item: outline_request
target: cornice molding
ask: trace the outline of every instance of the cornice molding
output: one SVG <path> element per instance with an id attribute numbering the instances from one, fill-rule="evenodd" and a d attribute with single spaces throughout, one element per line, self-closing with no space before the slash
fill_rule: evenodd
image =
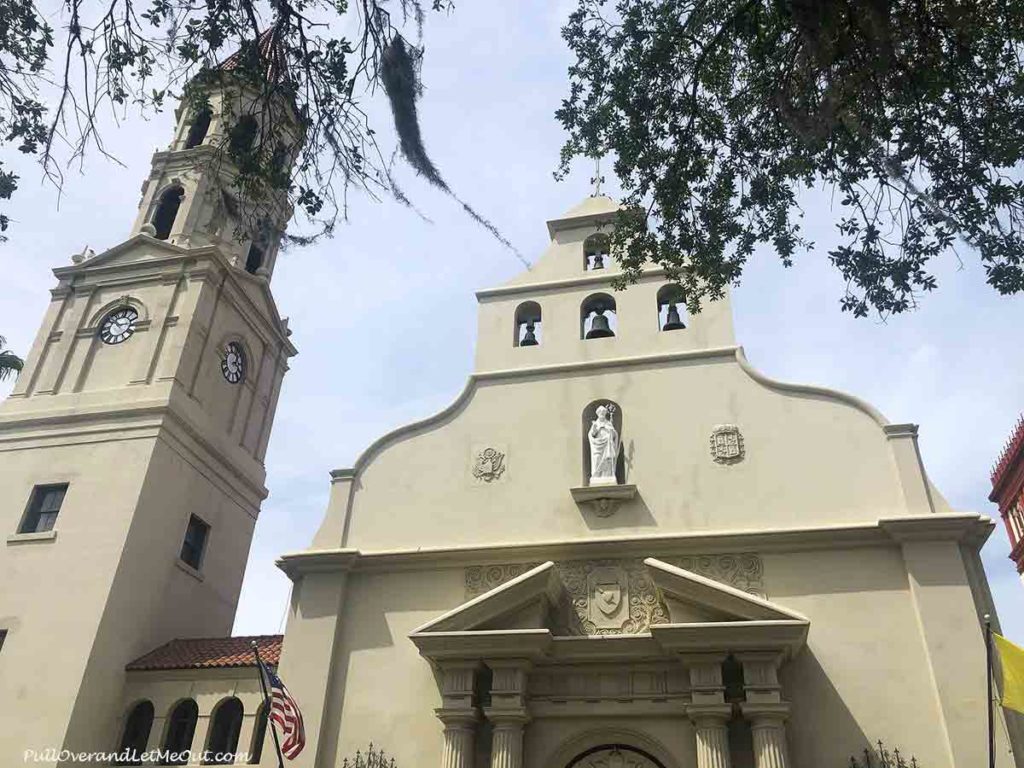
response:
<path id="1" fill-rule="evenodd" d="M 478 301 L 527 294 L 545 293 L 568 289 L 601 286 L 609 286 L 614 279 L 621 276 L 621 271 L 614 268 L 609 268 L 595 273 L 593 272 L 576 277 L 564 279 L 507 285 L 478 290 L 475 294 Z M 646 282 L 657 278 L 663 279 L 666 273 L 663 267 L 653 267 L 644 269 L 638 283 Z"/>

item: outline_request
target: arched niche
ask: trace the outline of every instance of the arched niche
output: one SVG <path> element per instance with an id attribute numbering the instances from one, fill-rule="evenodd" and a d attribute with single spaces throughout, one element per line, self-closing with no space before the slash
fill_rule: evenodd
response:
<path id="1" fill-rule="evenodd" d="M 582 453 L 582 486 L 590 486 L 591 472 L 591 449 L 589 437 L 590 430 L 597 417 L 597 409 L 602 406 L 609 409 L 612 423 L 618 435 L 619 444 L 615 467 L 615 476 L 618 484 L 625 484 L 626 480 L 625 461 L 625 452 L 623 446 L 623 410 L 613 401 L 606 398 L 591 401 L 583 410 L 581 418 Z"/>
<path id="2" fill-rule="evenodd" d="M 213 711 L 206 747 L 206 751 L 210 756 L 209 764 L 234 764 L 234 756 L 237 751 L 243 716 L 243 706 L 237 697 L 230 697 L 219 702 Z"/>
<path id="3" fill-rule="evenodd" d="M 124 759 L 119 761 L 118 765 L 142 765 L 142 754 L 146 751 L 154 719 L 154 708 L 152 703 L 146 699 L 135 704 L 130 711 L 125 721 L 119 748 L 119 753 L 124 755 Z"/>
<path id="4" fill-rule="evenodd" d="M 541 333 L 542 313 L 540 305 L 534 301 L 527 301 L 520 304 L 515 310 L 514 323 L 514 346 L 519 347 L 538 346 L 541 342 Z"/>
<path id="5" fill-rule="evenodd" d="M 166 752 L 164 765 L 186 765 L 192 744 L 198 719 L 198 707 L 194 699 L 184 699 L 176 704 L 172 709 L 167 719 L 167 723 L 162 748 Z"/>
<path id="6" fill-rule="evenodd" d="M 568 763 L 564 768 L 665 768 L 664 764 L 656 757 L 644 749 L 627 744 L 615 743 L 596 745 L 579 754 Z"/>
<path id="7" fill-rule="evenodd" d="M 540 768 L 590 768 L 589 763 L 608 756 L 603 750 L 611 751 L 617 748 L 626 759 L 626 768 L 632 760 L 647 768 L 686 768 L 677 762 L 676 756 L 659 740 L 647 733 L 631 728 L 606 726 L 599 728 L 585 730 L 566 740 L 545 757 L 540 763 Z"/>
<path id="8" fill-rule="evenodd" d="M 584 265 L 584 271 L 590 271 L 604 269 L 610 265 L 610 240 L 607 235 L 600 233 L 595 233 L 586 238 L 583 245 Z"/>
<path id="9" fill-rule="evenodd" d="M 596 293 L 589 296 L 581 303 L 580 314 L 580 338 L 587 340 L 596 338 L 615 337 L 617 328 L 616 302 L 613 297 L 605 293 Z"/>
<path id="10" fill-rule="evenodd" d="M 212 115 L 211 110 L 207 107 L 196 114 L 189 128 L 186 138 L 185 145 L 185 149 L 189 149 L 201 145 L 204 141 L 208 132 L 211 123 Z"/>
<path id="11" fill-rule="evenodd" d="M 685 319 L 685 297 L 681 287 L 677 284 L 671 283 L 661 287 L 657 294 L 658 328 L 662 331 L 681 330 L 686 328 Z"/>
<path id="12" fill-rule="evenodd" d="M 185 193 L 184 188 L 179 184 L 175 184 L 162 192 L 159 197 L 151 219 L 151 223 L 155 230 L 154 237 L 161 240 L 167 240 L 171 232 L 182 201 Z"/>

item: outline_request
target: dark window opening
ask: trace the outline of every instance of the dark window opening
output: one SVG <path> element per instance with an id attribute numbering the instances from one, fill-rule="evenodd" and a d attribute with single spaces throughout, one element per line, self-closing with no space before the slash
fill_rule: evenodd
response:
<path id="1" fill-rule="evenodd" d="M 18 533 L 39 533 L 52 530 L 60 510 L 68 488 L 67 484 L 36 486 L 33 490 L 27 512 Z"/>
<path id="2" fill-rule="evenodd" d="M 152 703 L 147 700 L 139 703 L 133 708 L 126 721 L 119 752 L 118 765 L 141 765 L 143 754 L 146 750 L 154 718 L 154 709 Z"/>
<path id="3" fill-rule="evenodd" d="M 195 570 L 199 570 L 209 531 L 209 525 L 193 514 L 189 521 L 180 553 L 180 559 Z"/>
<path id="4" fill-rule="evenodd" d="M 184 195 L 184 189 L 180 186 L 174 186 L 165 191 L 161 195 L 151 222 L 156 230 L 154 236 L 158 239 L 164 240 L 168 239 Z"/>
<path id="5" fill-rule="evenodd" d="M 188 149 L 198 146 L 204 141 L 210 126 L 212 116 L 208 107 L 197 114 L 190 128 L 186 139 L 185 148 Z"/>
<path id="6" fill-rule="evenodd" d="M 686 325 L 680 313 L 680 305 L 685 305 L 685 298 L 681 287 L 676 284 L 668 284 L 659 289 L 657 296 L 659 327 L 662 331 L 685 329 Z"/>
<path id="7" fill-rule="evenodd" d="M 226 700 L 218 706 L 214 714 L 207 746 L 207 750 L 210 754 L 209 764 L 233 764 L 235 758 L 243 716 L 243 708 L 241 702 L 236 698 L 231 698 Z"/>
<path id="8" fill-rule="evenodd" d="M 186 765 L 188 760 L 198 717 L 198 708 L 195 700 L 189 699 L 179 703 L 173 710 L 169 719 L 166 737 L 163 748 L 165 752 L 162 765 Z"/>
<path id="9" fill-rule="evenodd" d="M 5 642 L 7 637 L 8 630 L 0 630 L 0 651 L 2 651 Z"/>
<path id="10" fill-rule="evenodd" d="M 262 243 L 258 241 L 253 241 L 250 245 L 246 259 L 245 270 L 251 274 L 256 274 L 257 270 L 263 265 L 265 255 L 264 251 L 264 247 Z"/>
<path id="11" fill-rule="evenodd" d="M 231 129 L 229 138 L 231 154 L 236 155 L 244 155 L 252 149 L 258 133 L 259 127 L 257 119 L 252 115 L 242 115 Z"/>
<path id="12" fill-rule="evenodd" d="M 584 242 L 584 271 L 600 270 L 609 266 L 610 258 L 610 242 L 608 237 L 603 234 L 595 234 L 588 237 Z"/>

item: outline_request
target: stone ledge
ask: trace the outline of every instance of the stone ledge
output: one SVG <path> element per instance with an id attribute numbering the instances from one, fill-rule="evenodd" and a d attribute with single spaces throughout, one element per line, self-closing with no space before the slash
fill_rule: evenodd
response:
<path id="1" fill-rule="evenodd" d="M 576 504 L 593 504 L 595 514 L 601 517 L 607 517 L 614 514 L 619 504 L 634 499 L 637 492 L 636 484 L 617 484 L 615 485 L 595 485 L 570 488 L 570 492 Z"/>
<path id="2" fill-rule="evenodd" d="M 51 542 L 55 540 L 57 536 L 57 531 L 52 529 L 51 530 L 42 532 L 20 533 L 9 535 L 6 540 L 8 545 L 28 543 L 45 542 Z"/>

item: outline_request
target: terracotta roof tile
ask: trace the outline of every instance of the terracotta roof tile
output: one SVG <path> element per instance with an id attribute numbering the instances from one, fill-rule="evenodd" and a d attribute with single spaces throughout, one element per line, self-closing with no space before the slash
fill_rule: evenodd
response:
<path id="1" fill-rule="evenodd" d="M 283 639 L 282 635 L 246 636 L 179 639 L 168 642 L 127 665 L 126 670 L 153 670 L 219 668 L 256 666 L 251 644 L 254 640 L 258 645 L 262 659 L 269 664 L 278 665 Z"/>

